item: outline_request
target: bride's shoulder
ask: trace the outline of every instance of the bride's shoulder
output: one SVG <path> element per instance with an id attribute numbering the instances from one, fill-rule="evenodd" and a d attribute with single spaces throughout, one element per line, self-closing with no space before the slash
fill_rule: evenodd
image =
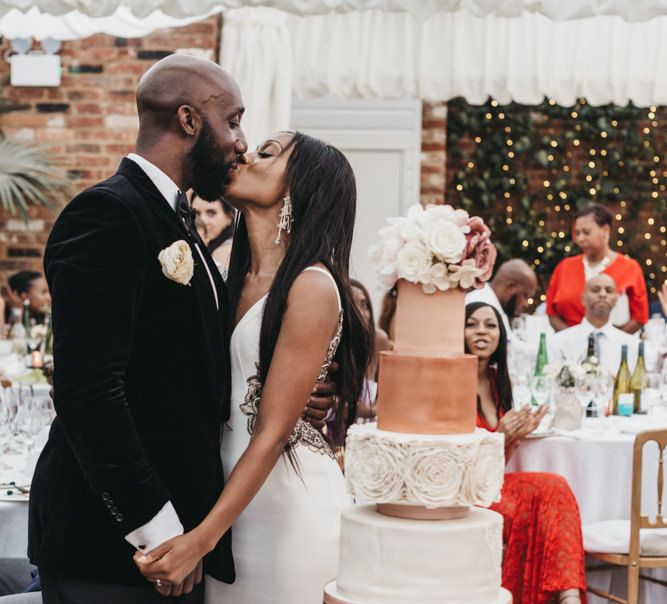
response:
<path id="1" fill-rule="evenodd" d="M 328 316 L 337 317 L 339 312 L 338 293 L 334 279 L 326 268 L 316 265 L 301 272 L 293 282 L 288 295 L 288 313 L 290 309 L 296 314 L 315 312 L 323 318 Z"/>

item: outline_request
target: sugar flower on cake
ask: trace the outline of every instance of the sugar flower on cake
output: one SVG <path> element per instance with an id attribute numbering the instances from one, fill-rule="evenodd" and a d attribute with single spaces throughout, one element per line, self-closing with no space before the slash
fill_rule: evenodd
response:
<path id="1" fill-rule="evenodd" d="M 435 447 L 430 443 L 412 444 L 405 462 L 405 496 L 407 501 L 430 508 L 456 505 L 466 465 L 460 454 L 460 449 L 455 447 L 447 448 Z"/>
<path id="2" fill-rule="evenodd" d="M 371 248 L 370 255 L 377 267 L 378 274 L 383 285 L 388 288 L 393 287 L 398 279 L 421 284 L 424 291 L 429 294 L 454 288 L 465 290 L 481 287 L 490 277 L 496 257 L 496 249 L 490 240 L 491 232 L 480 217 L 470 217 L 466 211 L 447 205 L 429 205 L 424 208 L 419 203 L 409 208 L 406 216 L 388 219 L 388 225 L 379 230 L 380 242 Z"/>
<path id="3" fill-rule="evenodd" d="M 465 471 L 460 494 L 460 501 L 462 505 L 478 505 L 484 507 L 488 507 L 499 500 L 503 481 L 505 460 L 504 455 L 504 439 L 502 434 L 490 434 L 473 449 Z"/>
<path id="4" fill-rule="evenodd" d="M 345 457 L 345 474 L 349 492 L 354 498 L 366 499 L 379 502 L 394 502 L 401 499 L 403 492 L 403 462 L 404 454 L 401 445 L 391 441 L 379 439 L 356 433 L 353 426 L 348 434 L 347 443 L 347 453 Z"/>

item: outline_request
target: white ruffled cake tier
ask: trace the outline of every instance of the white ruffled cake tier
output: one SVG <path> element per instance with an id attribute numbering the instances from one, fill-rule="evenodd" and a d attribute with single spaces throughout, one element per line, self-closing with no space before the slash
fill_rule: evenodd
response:
<path id="1" fill-rule="evenodd" d="M 389 432 L 377 429 L 375 424 L 352 425 L 348 433 L 345 452 L 345 473 L 349 492 L 356 500 L 381 504 L 397 504 L 427 508 L 463 508 L 471 506 L 487 507 L 499 500 L 504 476 L 504 436 L 481 429 L 469 434 L 447 435 L 423 435 Z"/>

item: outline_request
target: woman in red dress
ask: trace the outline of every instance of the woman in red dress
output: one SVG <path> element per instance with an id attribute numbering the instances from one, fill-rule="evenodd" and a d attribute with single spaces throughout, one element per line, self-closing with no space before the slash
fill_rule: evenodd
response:
<path id="1" fill-rule="evenodd" d="M 546 294 L 547 312 L 552 327 L 557 331 L 581 323 L 585 313 L 582 301 L 582 296 L 586 281 L 601 273 L 606 273 L 614 279 L 619 295 L 619 301 L 612 317 L 613 324 L 629 333 L 636 333 L 648 319 L 648 301 L 646 285 L 642 270 L 638 262 L 619 253 L 612 251 L 609 244 L 612 225 L 612 215 L 605 207 L 597 205 L 592 205 L 580 210 L 576 216 L 573 231 L 573 242 L 581 249 L 582 254 L 564 259 L 557 265 L 552 275 Z"/>
<path id="2" fill-rule="evenodd" d="M 564 478 L 555 474 L 519 472 L 506 474 L 500 500 L 490 508 L 504 517 L 503 539 L 504 543 L 503 586 L 512 592 L 514 604 L 538 604 L 555 601 L 565 604 L 579 604 L 585 601 L 584 551 L 578 505 L 570 488 Z M 528 408 L 512 410 L 512 395 L 507 363 L 507 342 L 502 321 L 496 310 L 486 303 L 477 302 L 466 305 L 465 342 L 467 352 L 478 356 L 479 366 L 478 395 L 478 426 L 488 430 L 502 432 L 505 436 L 506 458 L 510 455 L 522 439 L 536 428 L 546 411 L 543 407 L 533 412 Z"/>

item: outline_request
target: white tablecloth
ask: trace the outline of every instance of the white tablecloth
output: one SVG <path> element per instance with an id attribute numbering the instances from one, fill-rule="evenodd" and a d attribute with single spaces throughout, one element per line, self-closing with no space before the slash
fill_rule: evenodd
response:
<path id="1" fill-rule="evenodd" d="M 583 524 L 613 519 L 629 519 L 630 513 L 633 442 L 637 432 L 646 429 L 659 429 L 655 422 L 644 415 L 630 418 L 613 417 L 600 419 L 586 419 L 582 429 L 569 433 L 562 432 L 555 436 L 531 439 L 522 442 L 507 464 L 507 472 L 521 471 L 528 472 L 550 472 L 565 476 L 579 504 Z M 657 447 L 647 444 L 644 455 L 643 496 L 642 512 L 653 514 L 657 508 Z M 609 590 L 610 584 L 613 592 L 619 595 L 625 595 L 626 572 L 618 571 L 612 573 L 591 573 L 588 578 L 590 584 Z M 667 601 L 667 588 L 641 582 L 642 601 L 646 604 L 662 604 Z M 594 604 L 607 602 L 589 593 L 589 603 Z M 667 580 L 667 570 L 651 571 L 661 579 Z"/>
<path id="2" fill-rule="evenodd" d="M 0 557 L 27 557 L 28 519 L 28 500 L 8 501 L 0 500 Z M 30 484 L 30 478 L 25 474 L 26 464 L 26 455 L 2 455 L 2 461 L 13 468 L 9 470 L 0 471 L 0 483 L 14 481 L 19 485 Z M 4 486 L 0 488 L 0 496 L 5 496 L 10 488 Z M 28 475 L 33 474 L 28 469 Z"/>

